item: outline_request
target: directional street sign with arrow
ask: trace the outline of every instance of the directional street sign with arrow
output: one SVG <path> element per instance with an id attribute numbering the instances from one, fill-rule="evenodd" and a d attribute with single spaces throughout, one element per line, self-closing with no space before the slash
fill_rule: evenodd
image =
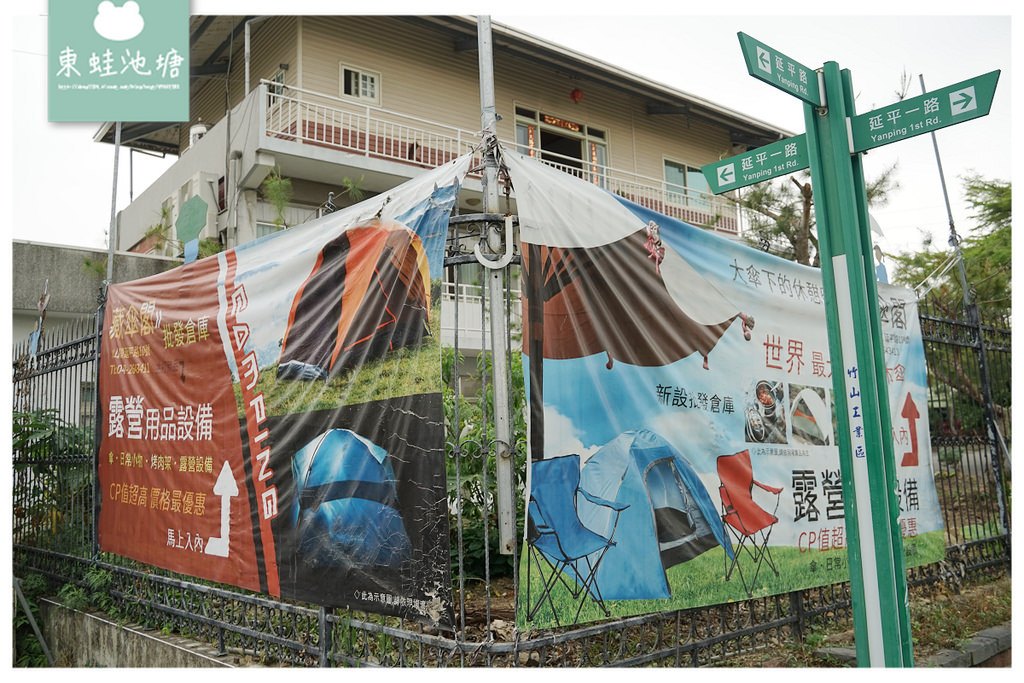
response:
<path id="1" fill-rule="evenodd" d="M 749 74 L 789 93 L 808 103 L 818 106 L 823 105 L 819 83 L 819 75 L 815 70 L 805 66 L 744 33 L 738 34 Z"/>
<path id="2" fill-rule="evenodd" d="M 893 435 L 875 274 L 870 262 L 872 250 L 861 152 L 988 114 L 1000 71 L 995 71 L 858 116 L 854 113 L 852 75 L 833 61 L 825 62 L 820 71 L 812 71 L 766 45 L 742 33 L 738 34 L 749 74 L 797 97 L 804 101 L 804 155 L 812 175 L 830 358 L 844 370 L 832 375 L 843 495 L 849 512 L 845 520 L 858 665 L 913 666 L 913 656 L 903 540 L 896 522 L 899 515 Z M 767 179 L 771 173 L 743 175 L 742 159 L 752 165 L 758 153 L 782 143 L 777 143 L 702 168 L 715 193 Z M 912 432 L 910 453 L 904 453 L 903 466 L 916 466 L 919 457 L 916 430 L 920 411 L 908 394 L 900 413 Z"/>
<path id="3" fill-rule="evenodd" d="M 801 134 L 702 167 L 701 170 L 714 194 L 718 194 L 808 168 L 809 162 L 807 151 L 806 136 Z"/>
<path id="4" fill-rule="evenodd" d="M 860 152 L 919 135 L 952 125 L 987 115 L 991 107 L 1000 72 L 996 70 L 953 85 L 918 96 L 850 118 L 850 126 L 853 152 Z"/>

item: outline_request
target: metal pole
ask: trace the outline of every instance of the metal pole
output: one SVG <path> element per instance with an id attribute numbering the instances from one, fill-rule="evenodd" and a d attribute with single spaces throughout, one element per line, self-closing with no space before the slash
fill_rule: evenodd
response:
<path id="1" fill-rule="evenodd" d="M 109 231 L 108 236 L 108 258 L 107 263 L 105 285 L 109 285 L 112 280 L 113 262 L 117 239 L 116 228 L 116 208 L 118 177 L 118 168 L 122 123 L 119 121 L 115 123 L 115 132 L 113 173 L 111 207 Z"/>
<path id="2" fill-rule="evenodd" d="M 55 666 L 55 661 L 40 630 L 36 620 L 21 588 L 21 581 L 18 577 L 14 577 L 13 580 L 14 589 L 17 599 L 25 614 L 50 667 Z"/>
<path id="3" fill-rule="evenodd" d="M 891 428 L 887 430 L 889 405 L 873 271 L 870 267 L 870 237 L 862 179 L 858 186 L 858 166 L 852 161 L 847 122 L 853 108 L 846 94 L 852 87 L 835 62 L 827 62 L 822 70 L 826 107 L 805 106 L 809 154 L 816 198 L 819 241 L 832 365 L 850 568 L 858 662 L 861 666 L 912 666 L 902 542 L 898 524 L 899 509 L 893 477 L 895 467 Z"/>
<path id="4" fill-rule="evenodd" d="M 985 404 L 984 409 L 992 452 L 991 454 L 993 473 L 996 481 L 997 501 L 1001 514 L 1000 516 L 1004 531 L 1008 529 L 1008 515 L 1003 494 L 1002 456 L 1006 456 L 1007 470 L 1010 465 L 1009 450 L 1004 440 L 994 413 L 994 400 L 992 396 L 990 379 L 988 375 L 988 363 L 979 311 L 973 297 L 968 283 L 963 256 L 951 209 L 936 135 L 932 131 L 931 136 L 950 229 L 949 243 L 955 252 L 964 305 L 970 323 L 976 331 L 978 342 L 977 347 L 979 374 Z M 922 92 L 926 93 L 923 73 L 919 77 Z"/>
<path id="5" fill-rule="evenodd" d="M 250 26 L 251 20 L 247 20 L 244 25 L 244 87 L 243 98 L 248 95 L 250 88 Z"/>
<path id="6" fill-rule="evenodd" d="M 516 525 L 511 429 L 510 422 L 507 324 L 502 304 L 505 294 L 504 280 L 506 267 L 498 268 L 487 268 L 490 332 L 492 357 L 494 418 L 495 422 L 495 456 L 499 544 L 500 554 L 513 554 L 515 549 Z M 489 16 L 479 16 L 477 21 L 478 29 L 478 49 L 482 128 L 486 147 L 483 160 L 482 209 L 485 214 L 496 213 L 499 207 L 499 195 L 497 179 L 497 162 L 494 152 L 496 140 L 496 124 L 491 23 Z M 488 222 L 486 238 L 491 251 L 496 254 L 503 254 L 501 231 L 504 227 L 504 241 L 513 240 L 511 221 L 504 224 Z"/>

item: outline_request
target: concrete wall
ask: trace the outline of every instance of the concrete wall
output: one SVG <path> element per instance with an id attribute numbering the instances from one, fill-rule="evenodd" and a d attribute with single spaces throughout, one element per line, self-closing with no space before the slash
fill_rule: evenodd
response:
<path id="1" fill-rule="evenodd" d="M 108 256 L 106 251 L 60 245 L 14 240 L 12 244 L 12 310 L 15 316 L 26 313 L 31 317 L 38 315 L 37 304 L 45 289 L 50 295 L 47 316 L 58 314 L 91 315 L 96 309 L 103 276 L 86 270 L 84 266 L 86 259 L 106 265 Z M 150 276 L 167 270 L 179 264 L 178 260 L 117 252 L 114 258 L 113 282 L 124 282 Z"/>
<path id="2" fill-rule="evenodd" d="M 219 657 L 215 648 L 176 636 L 169 636 L 133 625 L 119 625 L 101 616 L 72 610 L 52 601 L 40 599 L 40 620 L 44 638 L 57 667 L 152 668 L 231 668 L 250 665 L 231 653 Z"/>

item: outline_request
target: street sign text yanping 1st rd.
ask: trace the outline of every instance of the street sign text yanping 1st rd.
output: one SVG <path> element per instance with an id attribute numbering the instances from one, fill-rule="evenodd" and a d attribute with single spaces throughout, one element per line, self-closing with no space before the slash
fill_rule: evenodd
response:
<path id="1" fill-rule="evenodd" d="M 702 166 L 701 170 L 713 193 L 719 194 L 808 168 L 809 160 L 805 134 L 800 134 L 723 160 Z"/>
<path id="2" fill-rule="evenodd" d="M 739 31 L 738 35 L 749 74 L 789 93 L 808 103 L 818 106 L 823 106 L 818 73 L 744 33 Z"/>
<path id="3" fill-rule="evenodd" d="M 1000 72 L 996 70 L 959 83 L 914 97 L 850 118 L 850 127 L 853 152 L 860 152 L 919 135 L 962 122 L 987 115 L 990 110 Z"/>

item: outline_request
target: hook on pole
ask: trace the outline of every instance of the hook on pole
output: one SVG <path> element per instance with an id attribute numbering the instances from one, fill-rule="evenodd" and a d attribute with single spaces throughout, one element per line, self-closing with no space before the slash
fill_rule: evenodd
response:
<path id="1" fill-rule="evenodd" d="M 483 254 L 480 248 L 480 241 L 478 241 L 474 248 L 474 253 L 478 262 L 486 268 L 493 270 L 499 270 L 504 268 L 512 261 L 514 254 L 512 216 L 507 214 L 504 221 L 505 225 L 504 236 L 504 252 L 498 259 L 494 260 L 487 257 Z"/>

